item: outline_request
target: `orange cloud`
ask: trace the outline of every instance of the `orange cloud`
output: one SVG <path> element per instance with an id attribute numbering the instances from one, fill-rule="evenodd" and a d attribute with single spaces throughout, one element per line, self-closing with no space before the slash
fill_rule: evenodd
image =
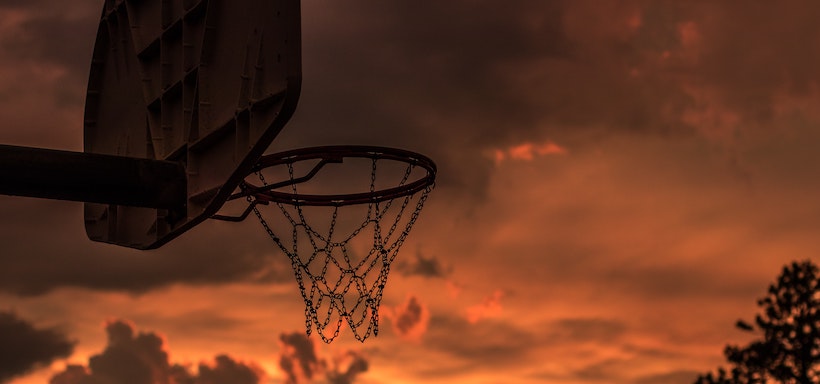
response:
<path id="1" fill-rule="evenodd" d="M 497 164 L 508 159 L 513 160 L 531 161 L 538 157 L 553 155 L 564 155 L 568 153 L 567 149 L 551 141 L 547 141 L 543 143 L 536 143 L 528 142 L 510 147 L 505 149 L 496 149 L 493 153 L 493 157 L 496 163 Z"/>
<path id="2" fill-rule="evenodd" d="M 394 332 L 401 338 L 406 340 L 417 341 L 427 332 L 430 316 L 429 310 L 415 296 L 410 296 L 404 304 L 393 308 L 386 308 L 382 311 L 385 317 L 391 319 Z"/>
<path id="3" fill-rule="evenodd" d="M 501 314 L 503 309 L 501 304 L 501 300 L 503 296 L 503 291 L 497 290 L 489 297 L 485 298 L 483 302 L 474 306 L 468 308 L 466 313 L 467 319 L 471 324 L 475 324 L 482 319 L 486 318 L 495 317 Z"/>
<path id="4" fill-rule="evenodd" d="M 455 299 L 459 297 L 463 289 L 463 287 L 457 282 L 448 280 L 445 286 L 448 294 L 451 298 Z"/>
<path id="5" fill-rule="evenodd" d="M 681 121 L 693 127 L 705 137 L 716 142 L 727 143 L 731 143 L 740 128 L 742 117 L 738 112 L 727 106 L 715 90 L 701 86 L 688 86 L 684 88 L 687 94 L 692 98 L 693 102 L 691 106 L 683 111 L 681 115 Z"/>
<path id="6" fill-rule="evenodd" d="M 679 59 L 692 64 L 697 64 L 698 61 L 701 55 L 702 43 L 702 34 L 699 25 L 693 21 L 687 21 L 676 24 L 677 34 L 680 46 L 680 50 L 677 53 Z"/>
<path id="7" fill-rule="evenodd" d="M 680 40 L 682 46 L 686 47 L 690 47 L 699 43 L 701 36 L 698 27 L 696 23 L 692 21 L 688 21 L 677 24 L 677 29 Z"/>

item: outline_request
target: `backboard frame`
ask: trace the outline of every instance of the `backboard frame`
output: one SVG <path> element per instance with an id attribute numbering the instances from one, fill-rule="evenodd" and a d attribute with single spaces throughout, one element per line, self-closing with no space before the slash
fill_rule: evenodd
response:
<path id="1" fill-rule="evenodd" d="M 85 226 L 89 239 L 139 249 L 151 249 L 159 247 L 215 214 L 256 163 L 294 113 L 301 90 L 301 21 L 300 0 L 105 0 L 89 77 L 84 126 L 84 152 L 179 163 L 185 168 L 186 199 L 184 204 L 174 208 L 151 208 L 111 204 L 85 203 Z"/>

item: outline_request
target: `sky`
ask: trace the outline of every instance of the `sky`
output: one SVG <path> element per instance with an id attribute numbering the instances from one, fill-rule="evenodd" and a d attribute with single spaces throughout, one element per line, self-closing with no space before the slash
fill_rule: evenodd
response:
<path id="1" fill-rule="evenodd" d="M 380 335 L 360 343 L 346 330 L 330 346 L 304 334 L 304 304 L 286 258 L 252 219 L 239 224 L 206 221 L 160 249 L 144 252 L 88 241 L 83 226 L 82 203 L 0 196 L 0 341 L 0 380 L 13 384 L 162 383 L 550 383 L 683 384 L 720 365 L 725 344 L 747 342 L 750 336 L 732 328 L 738 318 L 753 319 L 760 299 L 783 265 L 794 260 L 816 260 L 820 242 L 820 150 L 820 48 L 819 5 L 814 1 L 744 2 L 637 0 L 454 0 L 443 2 L 302 1 L 303 88 L 296 114 L 268 151 L 332 144 L 367 144 L 402 148 L 426 154 L 438 163 L 437 184 L 391 271 L 382 302 Z M 81 151 L 85 90 L 102 0 L 0 0 L 0 144 Z"/>

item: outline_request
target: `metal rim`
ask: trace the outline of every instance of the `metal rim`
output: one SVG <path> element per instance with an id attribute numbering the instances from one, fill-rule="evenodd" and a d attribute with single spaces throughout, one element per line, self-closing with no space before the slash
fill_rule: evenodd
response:
<path id="1" fill-rule="evenodd" d="M 306 176 L 265 186 L 259 186 L 244 180 L 241 186 L 241 192 L 234 194 L 230 199 L 252 196 L 260 203 L 273 202 L 294 205 L 317 206 L 339 206 L 376 203 L 414 194 L 434 184 L 437 169 L 435 164 L 429 157 L 410 151 L 388 147 L 370 146 L 327 146 L 303 148 L 262 156 L 256 165 L 251 170 L 249 175 L 271 167 L 296 163 L 301 161 L 322 159 Z M 306 194 L 297 194 L 275 191 L 273 189 L 309 180 L 325 165 L 331 163 L 341 163 L 346 158 L 388 159 L 423 168 L 427 174 L 419 179 L 399 186 L 361 193 L 328 195 Z"/>

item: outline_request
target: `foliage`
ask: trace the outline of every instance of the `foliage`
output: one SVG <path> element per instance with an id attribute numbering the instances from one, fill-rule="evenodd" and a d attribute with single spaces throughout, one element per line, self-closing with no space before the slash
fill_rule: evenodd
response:
<path id="1" fill-rule="evenodd" d="M 757 302 L 763 311 L 756 316 L 754 326 L 741 320 L 736 324 L 736 328 L 749 332 L 761 334 L 762 339 L 754 341 L 744 347 L 728 345 L 723 352 L 731 368 L 720 368 L 715 372 L 700 376 L 694 384 L 743 384 L 760 383 L 807 384 L 820 382 L 820 281 L 818 277 L 818 267 L 810 261 L 794 262 L 784 267 L 776 282 L 769 287 L 767 295 Z"/>

